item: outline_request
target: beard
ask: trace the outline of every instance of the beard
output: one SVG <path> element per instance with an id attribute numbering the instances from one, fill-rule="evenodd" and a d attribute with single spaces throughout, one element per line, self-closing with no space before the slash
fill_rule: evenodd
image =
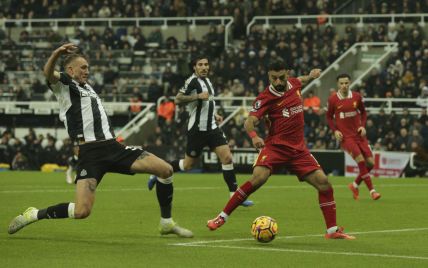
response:
<path id="1" fill-rule="evenodd" d="M 285 85 L 278 85 L 274 86 L 275 90 L 276 90 L 280 92 L 286 91 L 285 90 Z"/>

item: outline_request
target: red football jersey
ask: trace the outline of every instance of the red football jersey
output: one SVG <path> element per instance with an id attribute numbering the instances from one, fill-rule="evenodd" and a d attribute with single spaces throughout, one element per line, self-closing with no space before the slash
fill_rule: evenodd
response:
<path id="1" fill-rule="evenodd" d="M 348 96 L 344 97 L 338 92 L 330 96 L 328 100 L 328 105 L 327 120 L 330 127 L 333 131 L 338 130 L 342 133 L 344 139 L 360 139 L 361 137 L 358 131 L 358 127 L 365 127 L 367 116 L 365 108 L 362 99 L 361 95 L 357 92 L 349 91 Z"/>
<path id="2" fill-rule="evenodd" d="M 270 84 L 264 91 L 259 94 L 254 102 L 250 115 L 255 116 L 261 120 L 266 114 L 271 124 L 269 129 L 269 133 L 265 140 L 265 144 L 280 144 L 295 150 L 305 150 L 306 148 L 304 141 L 304 125 L 303 102 L 301 95 L 301 89 L 302 85 L 299 79 L 295 78 L 288 78 L 288 91 L 284 92 L 278 92 Z"/>

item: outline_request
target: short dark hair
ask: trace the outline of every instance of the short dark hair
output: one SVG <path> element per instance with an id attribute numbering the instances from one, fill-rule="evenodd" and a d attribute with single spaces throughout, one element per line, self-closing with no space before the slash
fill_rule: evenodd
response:
<path id="1" fill-rule="evenodd" d="M 63 68 L 64 68 L 74 60 L 80 57 L 85 59 L 86 60 L 87 60 L 86 56 L 80 53 L 72 53 L 74 54 L 69 54 L 64 58 L 63 63 Z"/>
<path id="2" fill-rule="evenodd" d="M 336 81 L 337 81 L 342 78 L 349 78 L 347 79 L 351 80 L 351 76 L 349 74 L 343 73 L 341 74 L 340 74 L 336 77 Z"/>
<path id="3" fill-rule="evenodd" d="M 287 68 L 285 62 L 281 60 L 277 60 L 272 62 L 271 62 L 268 67 L 268 71 L 276 71 L 287 70 Z"/>
<path id="4" fill-rule="evenodd" d="M 190 62 L 192 69 L 195 66 L 198 61 L 203 59 L 207 59 L 209 63 L 209 59 L 208 56 L 207 56 L 203 54 L 196 54 L 198 55 L 193 55 L 191 59 L 191 62 Z"/>

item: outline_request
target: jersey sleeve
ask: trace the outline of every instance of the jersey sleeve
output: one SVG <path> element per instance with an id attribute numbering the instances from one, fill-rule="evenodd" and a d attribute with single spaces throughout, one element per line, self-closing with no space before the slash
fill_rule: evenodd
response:
<path id="1" fill-rule="evenodd" d="M 289 78 L 288 80 L 292 85 L 292 86 L 296 88 L 297 91 L 301 92 L 302 86 L 302 85 L 301 81 L 297 78 L 293 77 L 294 78 Z"/>
<path id="2" fill-rule="evenodd" d="M 181 93 L 185 95 L 190 95 L 193 90 L 197 90 L 197 84 L 196 79 L 189 79 L 191 80 L 187 80 L 184 85 L 179 91 Z"/>
<path id="3" fill-rule="evenodd" d="M 253 103 L 252 109 L 251 109 L 249 114 L 250 116 L 254 116 L 260 119 L 261 118 L 268 112 L 270 104 L 269 103 L 269 99 L 262 95 L 259 95 L 255 100 Z"/>
<path id="4" fill-rule="evenodd" d="M 55 92 L 60 90 L 63 86 L 68 86 L 71 82 L 72 81 L 70 76 L 67 74 L 63 72 L 60 72 L 60 77 L 58 81 L 54 84 L 50 83 L 47 79 L 46 82 L 47 84 L 50 89 Z"/>
<path id="5" fill-rule="evenodd" d="M 333 132 L 337 130 L 336 126 L 335 125 L 334 119 L 335 109 L 334 104 L 335 104 L 332 98 L 329 98 L 328 101 L 328 109 L 326 114 L 326 118 L 329 126 L 330 128 Z"/>

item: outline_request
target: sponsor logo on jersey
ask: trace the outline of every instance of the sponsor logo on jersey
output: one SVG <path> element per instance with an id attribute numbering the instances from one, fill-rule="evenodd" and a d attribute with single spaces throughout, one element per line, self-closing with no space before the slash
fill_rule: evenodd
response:
<path id="1" fill-rule="evenodd" d="M 287 108 L 286 108 L 282 110 L 282 113 L 284 117 L 290 117 L 290 114 Z"/>
<path id="2" fill-rule="evenodd" d="M 353 112 L 340 112 L 339 114 L 339 118 L 344 119 L 344 118 L 353 117 L 357 115 L 357 112 L 355 111 L 351 111 Z"/>
<path id="3" fill-rule="evenodd" d="M 284 108 L 282 111 L 283 116 L 285 117 L 289 117 L 296 114 L 304 112 L 303 111 L 303 105 L 297 105 L 299 106 L 295 106 L 288 109 L 289 108 Z"/>
<path id="4" fill-rule="evenodd" d="M 87 171 L 84 169 L 82 169 L 80 173 L 80 177 L 81 175 L 82 177 L 87 175 Z"/>

